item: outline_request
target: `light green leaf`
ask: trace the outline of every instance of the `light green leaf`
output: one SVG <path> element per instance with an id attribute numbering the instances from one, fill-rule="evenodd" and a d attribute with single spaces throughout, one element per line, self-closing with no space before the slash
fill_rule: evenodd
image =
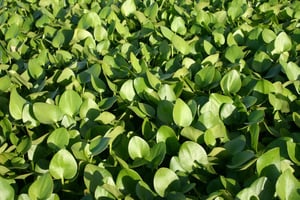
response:
<path id="1" fill-rule="evenodd" d="M 121 9 L 121 13 L 126 17 L 127 17 L 131 14 L 132 14 L 136 11 L 136 7 L 135 2 L 134 0 L 127 0 L 122 4 Z"/>
<path id="2" fill-rule="evenodd" d="M 1 199 L 6 200 L 11 200 L 15 199 L 15 192 L 14 188 L 10 185 L 9 181 L 4 178 L 0 176 L 0 187 L 1 195 Z"/>
<path id="3" fill-rule="evenodd" d="M 49 136 L 47 140 L 47 143 L 49 147 L 55 150 L 63 149 L 64 148 L 68 145 L 69 141 L 69 134 L 67 130 L 68 129 L 62 128 L 57 128 L 59 129 L 55 129 Z"/>
<path id="4" fill-rule="evenodd" d="M 240 89 L 242 85 L 241 79 L 240 77 L 240 73 L 236 70 L 232 70 L 225 74 L 220 83 L 222 89 L 225 94 L 233 93 L 237 93 Z"/>
<path id="5" fill-rule="evenodd" d="M 186 29 L 185 22 L 182 18 L 182 17 L 177 16 L 175 17 L 174 18 L 171 24 L 171 30 L 181 35 L 185 35 L 187 30 Z"/>
<path id="6" fill-rule="evenodd" d="M 1 77 L 0 78 L 0 84 L 1 82 L 0 87 L 0 92 L 6 92 L 9 88 L 11 85 L 11 80 L 8 75 L 6 75 Z"/>
<path id="7" fill-rule="evenodd" d="M 141 176 L 135 171 L 129 168 L 125 168 L 121 169 L 117 177 L 116 184 L 120 190 L 121 190 L 126 194 L 135 194 L 136 188 L 137 183 L 142 180 Z"/>
<path id="8" fill-rule="evenodd" d="M 192 112 L 189 107 L 184 101 L 179 98 L 178 98 L 175 103 L 173 110 L 173 119 L 176 125 L 184 127 L 188 126 L 192 123 L 193 119 L 193 115 Z"/>
<path id="9" fill-rule="evenodd" d="M 276 183 L 276 192 L 280 199 L 283 200 L 295 200 L 300 198 L 300 191 L 299 193 L 300 184 L 299 180 L 295 177 L 290 169 L 287 169 L 280 175 Z"/>
<path id="10" fill-rule="evenodd" d="M 82 103 L 82 100 L 78 93 L 72 90 L 65 90 L 65 91 L 60 98 L 59 103 L 59 107 L 61 110 L 61 111 L 70 116 L 73 116 L 79 112 L 80 107 Z"/>
<path id="11" fill-rule="evenodd" d="M 153 182 L 155 191 L 157 192 L 159 196 L 164 197 L 169 193 L 172 191 L 177 191 L 180 189 L 179 180 L 178 176 L 171 170 L 167 168 L 159 168 L 156 172 L 154 176 Z"/>
<path id="12" fill-rule="evenodd" d="M 178 155 L 180 163 L 181 166 L 188 172 L 192 172 L 199 164 L 202 165 L 207 165 L 208 163 L 208 159 L 207 154 L 204 148 L 197 143 L 192 141 L 185 141 L 180 147 Z"/>
<path id="13" fill-rule="evenodd" d="M 131 138 L 128 145 L 128 152 L 130 157 L 134 160 L 140 158 L 147 158 L 150 154 L 150 148 L 147 142 L 142 138 L 138 136 L 135 136 Z"/>
<path id="14" fill-rule="evenodd" d="M 9 107 L 9 111 L 11 115 L 14 119 L 18 120 L 22 118 L 22 111 L 24 106 L 26 102 L 26 100 L 18 94 L 18 93 L 15 87 L 11 91 L 10 96 Z"/>
<path id="15" fill-rule="evenodd" d="M 56 154 L 55 153 L 51 160 L 49 166 L 49 171 L 52 176 L 56 179 L 61 179 L 62 181 L 65 179 L 71 179 L 76 175 L 77 171 L 77 163 L 72 154 L 68 151 L 64 149 L 60 149 Z"/>
<path id="16" fill-rule="evenodd" d="M 277 148 L 274 148 L 266 152 L 258 158 L 258 159 L 256 163 L 256 168 L 259 176 L 265 176 L 273 182 L 275 182 L 278 177 L 279 176 L 281 171 L 280 156 L 280 150 L 277 146 Z"/>
<path id="17" fill-rule="evenodd" d="M 269 43 L 276 39 L 276 35 L 272 30 L 268 29 L 264 29 L 262 32 L 262 40 L 263 38 L 264 42 Z"/>
<path id="18" fill-rule="evenodd" d="M 126 100 L 131 101 L 135 98 L 136 94 L 133 86 L 133 80 L 130 79 L 125 82 L 124 82 L 122 86 L 121 85 L 120 94 L 121 98 L 125 99 Z"/>
<path id="19" fill-rule="evenodd" d="M 286 51 L 290 51 L 292 47 L 292 43 L 290 38 L 285 32 L 281 32 L 276 38 L 274 44 L 274 50 L 272 51 L 273 55 L 275 52 L 275 54 L 279 54 Z"/>
<path id="20" fill-rule="evenodd" d="M 226 50 L 225 54 L 225 58 L 232 63 L 237 63 L 244 57 L 244 53 L 242 49 L 242 48 L 236 45 L 233 45 L 229 47 Z"/>
<path id="21" fill-rule="evenodd" d="M 171 154 L 175 154 L 178 150 L 180 145 L 177 137 L 174 130 L 171 127 L 164 125 L 157 130 L 156 139 L 157 143 L 162 142 L 164 142 L 165 143 L 167 148 L 167 152 Z"/>
<path id="22" fill-rule="evenodd" d="M 52 124 L 57 122 L 61 120 L 63 116 L 63 114 L 61 110 L 58 106 L 51 104 L 39 102 L 33 104 L 33 113 L 35 117 L 40 123 L 47 124 Z"/>
<path id="23" fill-rule="evenodd" d="M 188 42 L 186 41 L 181 37 L 175 34 L 174 34 L 171 39 L 171 41 L 175 49 L 176 49 L 181 53 L 184 55 L 186 55 L 190 53 L 191 49 L 191 47 L 190 47 Z"/>
<path id="24" fill-rule="evenodd" d="M 241 200 L 251 200 L 256 197 L 257 199 L 262 192 L 267 189 L 265 189 L 267 186 L 268 181 L 267 177 L 261 177 L 257 179 L 248 187 L 242 190 L 237 194 L 237 198 Z"/>
<path id="25" fill-rule="evenodd" d="M 34 200 L 43 199 L 48 199 L 52 193 L 53 191 L 54 186 L 53 181 L 49 173 L 47 173 L 37 177 L 37 178 L 30 186 L 28 190 L 28 192 L 30 199 Z"/>

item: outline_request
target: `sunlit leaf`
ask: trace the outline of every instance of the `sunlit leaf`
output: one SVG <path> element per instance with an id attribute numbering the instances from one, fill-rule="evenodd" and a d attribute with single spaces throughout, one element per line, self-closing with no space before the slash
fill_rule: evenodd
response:
<path id="1" fill-rule="evenodd" d="M 179 126 L 185 127 L 190 125 L 192 123 L 193 119 L 192 111 L 191 111 L 189 107 L 184 101 L 179 98 L 178 98 L 175 103 L 173 110 L 173 119 L 175 123 Z"/>
<path id="2" fill-rule="evenodd" d="M 60 180 L 68 179 L 72 179 L 77 173 L 77 163 L 75 159 L 72 154 L 68 151 L 64 149 L 60 149 L 56 154 L 55 153 L 51 160 L 49 166 L 49 171 L 52 176 L 56 179 L 62 179 Z"/>

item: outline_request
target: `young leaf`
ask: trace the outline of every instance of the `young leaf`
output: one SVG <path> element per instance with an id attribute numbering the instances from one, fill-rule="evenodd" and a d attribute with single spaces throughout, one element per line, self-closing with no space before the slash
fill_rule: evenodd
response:
<path id="1" fill-rule="evenodd" d="M 274 44 L 274 49 L 272 53 L 274 53 L 278 54 L 286 51 L 290 51 L 292 47 L 292 43 L 290 38 L 285 32 L 281 32 L 276 38 Z"/>
<path id="2" fill-rule="evenodd" d="M 279 177 L 276 183 L 276 192 L 278 195 L 280 199 L 284 200 L 295 199 L 299 199 L 300 197 L 300 191 L 299 193 L 300 184 L 299 180 L 295 177 L 290 169 L 286 169 Z"/>
<path id="3" fill-rule="evenodd" d="M 55 150 L 63 149 L 64 148 L 68 145 L 69 141 L 69 134 L 67 130 L 68 129 L 62 128 L 57 128 L 59 129 L 55 129 L 49 136 L 47 140 L 47 143 L 49 147 Z"/>
<path id="4" fill-rule="evenodd" d="M 73 156 L 70 152 L 65 149 L 61 149 L 55 154 L 54 155 L 51 160 L 49 166 L 49 171 L 52 176 L 56 179 L 61 179 L 62 181 L 65 179 L 71 179 L 76 175 L 77 171 L 77 163 Z"/>
<path id="5" fill-rule="evenodd" d="M 81 97 L 80 97 L 78 93 L 72 90 L 66 90 L 62 95 L 59 101 L 59 108 L 66 114 L 70 116 L 73 116 L 78 113 L 79 110 L 82 103 Z"/>
<path id="6" fill-rule="evenodd" d="M 47 173 L 37 177 L 37 178 L 30 186 L 28 190 L 28 192 L 30 199 L 38 200 L 39 199 L 48 199 L 52 193 L 53 191 L 54 186 L 53 181 L 49 173 Z"/>
<path id="7" fill-rule="evenodd" d="M 57 122 L 61 120 L 63 116 L 63 114 L 58 106 L 51 104 L 39 102 L 33 104 L 33 112 L 35 117 L 40 123 L 47 124 L 52 124 Z"/>
<path id="8" fill-rule="evenodd" d="M 124 82 L 122 86 L 121 85 L 120 94 L 121 98 L 122 98 L 129 101 L 133 101 L 133 99 L 134 99 L 136 95 L 133 85 L 133 80 L 130 79 L 125 82 Z"/>
<path id="9" fill-rule="evenodd" d="M 220 83 L 222 89 L 225 94 L 233 93 L 237 93 L 240 89 L 242 85 L 242 84 L 239 72 L 236 70 L 232 70 L 225 74 Z"/>
<path id="10" fill-rule="evenodd" d="M 183 17 L 176 16 L 176 18 L 175 16 L 171 24 L 171 30 L 181 35 L 185 35 L 187 30 L 185 25 L 185 21 L 181 18 Z"/>
<path id="11" fill-rule="evenodd" d="M 157 170 L 154 176 L 153 183 L 155 191 L 157 192 L 159 196 L 164 197 L 169 193 L 172 191 L 176 191 L 180 190 L 179 179 L 179 177 L 171 170 L 167 168 L 161 168 Z"/>
<path id="12" fill-rule="evenodd" d="M 208 159 L 207 154 L 204 148 L 197 143 L 195 142 L 189 141 L 185 141 L 180 147 L 178 155 L 180 163 L 181 166 L 188 172 L 192 172 L 199 164 L 202 165 L 207 165 L 208 163 Z"/>
<path id="13" fill-rule="evenodd" d="M 256 163 L 256 168 L 259 176 L 265 176 L 269 178 L 272 182 L 275 182 L 278 177 L 279 176 L 281 171 L 280 156 L 280 150 L 277 146 L 277 148 L 274 148 L 268 151 L 259 157 Z"/>
<path id="14" fill-rule="evenodd" d="M 148 144 L 145 140 L 138 136 L 135 136 L 131 138 L 128 145 L 128 152 L 130 156 L 134 161 L 134 159 L 143 158 L 147 158 L 150 154 L 150 148 Z"/>
<path id="15" fill-rule="evenodd" d="M 11 91 L 10 95 L 9 108 L 10 113 L 12 117 L 16 120 L 18 120 L 22 118 L 22 111 L 24 106 L 26 102 L 26 100 L 18 94 L 18 93 L 15 87 Z"/>
<path id="16" fill-rule="evenodd" d="M 233 46 L 228 47 L 225 53 L 225 58 L 232 63 L 238 63 L 240 59 L 242 59 L 244 57 L 244 53 L 242 49 L 240 49 L 242 48 L 236 45 L 231 45 Z"/>
<path id="17" fill-rule="evenodd" d="M 6 200 L 11 200 L 15 199 L 15 191 L 13 187 L 9 184 L 9 181 L 4 178 L 0 176 L 0 187 L 1 195 L 1 199 Z"/>
<path id="18" fill-rule="evenodd" d="M 121 8 L 121 12 L 125 17 L 129 17 L 128 16 L 136 11 L 136 7 L 135 2 L 134 0 L 127 0 L 122 4 Z"/>
<path id="19" fill-rule="evenodd" d="M 173 110 L 173 119 L 176 125 L 184 127 L 188 126 L 192 123 L 193 119 L 193 115 L 192 112 L 189 107 L 184 101 L 179 98 L 178 98 L 175 103 Z"/>

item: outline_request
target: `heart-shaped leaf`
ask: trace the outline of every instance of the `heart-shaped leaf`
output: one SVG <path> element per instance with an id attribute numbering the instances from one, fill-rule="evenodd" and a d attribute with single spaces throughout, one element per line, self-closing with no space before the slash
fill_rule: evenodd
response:
<path id="1" fill-rule="evenodd" d="M 52 176 L 56 179 L 61 179 L 62 181 L 65 179 L 72 179 L 77 173 L 77 163 L 73 156 L 70 152 L 65 149 L 61 149 L 55 154 L 54 155 L 51 160 L 49 166 L 49 171 Z"/>
<path id="2" fill-rule="evenodd" d="M 48 199 L 52 193 L 53 191 L 54 186 L 53 181 L 49 173 L 47 173 L 37 177 L 37 178 L 30 186 L 28 190 L 28 192 L 30 199 Z"/>
<path id="3" fill-rule="evenodd" d="M 171 170 L 167 168 L 159 168 L 156 172 L 154 176 L 153 183 L 155 191 L 162 197 L 166 197 L 165 196 L 172 191 L 178 191 L 180 187 L 179 182 L 179 177 Z"/>
<path id="4" fill-rule="evenodd" d="M 193 116 L 192 112 L 189 107 L 184 101 L 179 98 L 178 98 L 175 103 L 173 110 L 173 119 L 176 124 L 176 125 L 184 127 L 189 126 L 192 122 L 193 120 Z"/>

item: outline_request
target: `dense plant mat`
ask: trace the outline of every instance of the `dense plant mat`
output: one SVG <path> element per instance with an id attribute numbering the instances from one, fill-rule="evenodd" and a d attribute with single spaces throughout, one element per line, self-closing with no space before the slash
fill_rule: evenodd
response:
<path id="1" fill-rule="evenodd" d="M 1 0 L 0 5 L 0 186 L 1 199 L 85 199 L 242 199 L 282 199 L 293 200 L 300 199 L 300 98 L 300 2 L 280 0 L 235 0 L 231 1 L 151 0 L 102 1 L 80 0 Z"/>

